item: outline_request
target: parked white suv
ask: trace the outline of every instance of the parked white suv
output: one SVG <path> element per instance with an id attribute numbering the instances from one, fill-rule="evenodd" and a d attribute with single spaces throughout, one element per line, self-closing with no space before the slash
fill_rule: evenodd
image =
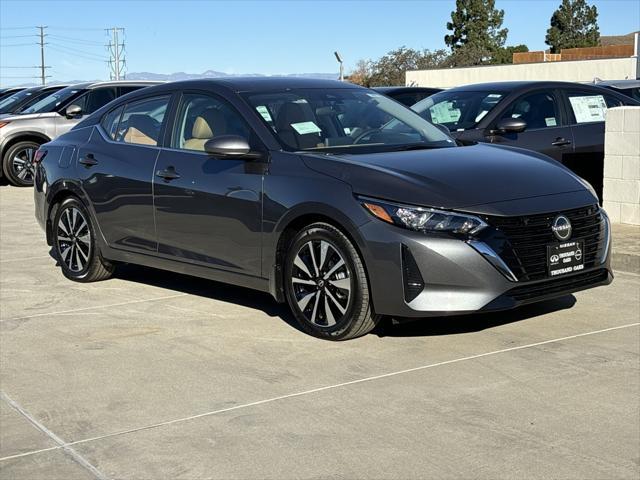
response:
<path id="1" fill-rule="evenodd" d="M 85 117 L 115 99 L 128 93 L 161 82 L 137 81 L 113 81 L 76 84 L 62 89 L 44 98 L 19 114 L 0 119 L 0 156 L 2 163 L 0 174 L 4 174 L 9 182 L 17 186 L 28 186 L 33 184 L 33 168 L 32 164 L 35 153 L 39 146 L 68 131 Z"/>

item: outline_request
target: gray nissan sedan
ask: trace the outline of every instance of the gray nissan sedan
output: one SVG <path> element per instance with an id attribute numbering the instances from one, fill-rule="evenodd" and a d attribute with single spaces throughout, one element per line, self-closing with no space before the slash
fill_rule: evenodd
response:
<path id="1" fill-rule="evenodd" d="M 134 263 L 204 277 L 271 293 L 277 301 L 288 302 L 303 331 L 330 340 L 345 340 L 370 332 L 382 316 L 425 317 L 508 309 L 612 282 L 609 221 L 590 185 L 550 157 L 516 148 L 484 144 L 460 146 L 446 133 L 408 109 L 378 93 L 346 83 L 305 79 L 238 78 L 179 82 L 146 88 L 111 102 L 64 135 L 40 147 L 35 158 L 35 213 L 65 277 L 85 283 L 109 278 L 118 262 Z"/>

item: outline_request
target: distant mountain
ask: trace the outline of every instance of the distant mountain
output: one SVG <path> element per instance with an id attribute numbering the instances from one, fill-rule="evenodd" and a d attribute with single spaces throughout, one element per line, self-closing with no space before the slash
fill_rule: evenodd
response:
<path id="1" fill-rule="evenodd" d="M 230 74 L 212 70 L 208 70 L 200 74 L 194 74 L 182 72 L 177 72 L 169 74 L 161 74 L 149 72 L 131 72 L 126 74 L 127 80 L 143 80 L 166 81 L 173 81 L 206 78 L 214 78 L 235 77 L 239 76 L 248 77 L 264 77 L 268 75 L 254 73 L 244 74 Z M 338 73 L 296 73 L 292 74 L 274 75 L 276 76 L 309 78 L 322 79 L 338 79 Z"/>

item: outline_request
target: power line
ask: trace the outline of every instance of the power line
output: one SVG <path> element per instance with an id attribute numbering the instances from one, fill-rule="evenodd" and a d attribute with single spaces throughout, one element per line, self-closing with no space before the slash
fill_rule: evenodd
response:
<path id="1" fill-rule="evenodd" d="M 55 46 L 58 48 L 63 49 L 69 50 L 71 52 L 81 54 L 83 55 L 96 57 L 106 61 L 108 59 L 104 56 L 102 56 L 92 52 L 89 52 L 72 47 L 64 45 L 61 45 L 57 43 L 49 42 L 48 45 Z"/>
<path id="2" fill-rule="evenodd" d="M 35 37 L 38 35 L 34 34 L 29 34 L 31 35 L 20 35 L 4 36 L 0 36 L 0 40 L 18 38 Z"/>
<path id="3" fill-rule="evenodd" d="M 96 61 L 106 63 L 108 63 L 108 59 L 105 57 L 97 57 L 89 56 L 84 54 L 63 49 L 59 46 L 50 44 L 49 47 L 52 50 L 69 55 L 73 55 L 75 57 L 81 58 L 85 60 Z"/>
<path id="4" fill-rule="evenodd" d="M 104 48 L 104 44 L 100 42 L 97 42 L 79 38 L 73 37 L 69 37 L 53 34 L 49 34 L 49 36 L 57 41 L 82 44 L 99 46 Z"/>
<path id="5" fill-rule="evenodd" d="M 14 47 L 27 46 L 31 46 L 39 44 L 37 43 L 24 43 L 20 44 L 0 44 L 1 49 L 2 48 L 7 47 Z"/>

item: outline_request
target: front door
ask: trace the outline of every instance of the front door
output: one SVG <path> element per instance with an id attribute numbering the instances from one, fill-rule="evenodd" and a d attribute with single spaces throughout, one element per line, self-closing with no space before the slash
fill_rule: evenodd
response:
<path id="1" fill-rule="evenodd" d="M 573 136 L 571 128 L 567 125 L 562 112 L 560 99 L 556 92 L 551 90 L 539 90 L 525 95 L 517 99 L 507 106 L 497 118 L 496 122 L 504 118 L 518 118 L 524 120 L 527 124 L 526 130 L 520 133 L 505 133 L 492 136 L 493 143 L 518 147 L 536 151 L 542 153 L 562 162 L 573 152 Z"/>
<path id="2" fill-rule="evenodd" d="M 111 247 L 134 252 L 156 253 L 157 243 L 153 209 L 152 178 L 156 161 L 160 151 L 159 145 L 166 111 L 171 96 L 164 95 L 131 102 L 106 114 L 100 126 L 94 128 L 91 141 L 78 149 L 77 169 L 83 188 L 90 199 L 103 234 Z"/>
<path id="3" fill-rule="evenodd" d="M 223 99 L 205 93 L 187 93 L 182 96 L 172 131 L 171 148 L 163 150 L 159 156 L 154 175 L 154 203 L 160 255 L 181 261 L 254 276 L 261 276 L 261 207 L 264 164 L 246 160 L 218 158 L 206 153 L 203 148 L 206 141 L 219 135 L 241 135 L 255 144 L 252 131 L 238 112 Z"/>

